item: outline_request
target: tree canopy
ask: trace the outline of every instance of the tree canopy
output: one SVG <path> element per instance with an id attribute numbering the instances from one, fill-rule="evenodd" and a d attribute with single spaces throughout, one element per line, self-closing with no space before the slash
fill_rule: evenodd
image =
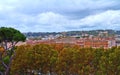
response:
<path id="1" fill-rule="evenodd" d="M 26 37 L 19 31 L 13 28 L 1 27 L 0 30 L 0 38 L 1 42 L 7 41 L 7 42 L 11 41 L 9 42 L 14 41 L 25 41 Z"/>
<path id="2" fill-rule="evenodd" d="M 35 75 L 39 74 L 44 75 L 120 75 L 120 47 L 116 47 L 109 49 L 105 49 L 101 48 L 97 49 L 91 48 L 80 48 L 79 46 L 75 46 L 59 44 L 40 44 L 36 45 L 24 45 L 17 47 L 16 52 L 16 56 L 12 63 L 11 70 L 11 74 L 14 75 L 16 74 L 21 75 L 31 75 L 34 73 Z"/>

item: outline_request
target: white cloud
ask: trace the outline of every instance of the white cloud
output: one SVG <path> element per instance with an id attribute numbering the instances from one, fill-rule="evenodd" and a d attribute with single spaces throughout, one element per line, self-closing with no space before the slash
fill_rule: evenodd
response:
<path id="1" fill-rule="evenodd" d="M 11 26 L 16 28 L 19 29 L 24 32 L 29 31 L 48 31 L 46 32 L 61 31 L 74 30 L 89 29 L 87 30 L 92 29 L 118 29 L 118 28 L 120 25 L 120 10 L 115 10 L 117 11 L 111 10 L 109 10 L 98 14 L 92 15 L 86 17 L 81 19 L 71 20 L 69 19 L 65 16 L 61 15 L 57 13 L 52 12 L 40 13 L 39 15 L 35 16 L 26 15 L 22 14 L 11 15 L 11 19 L 17 21 L 17 24 L 19 21 L 19 24 L 18 25 L 14 25 L 15 22 L 13 21 L 7 23 L 11 24 L 6 26 Z M 28 25 L 31 24 L 33 25 Z"/>
<path id="2" fill-rule="evenodd" d="M 99 24 L 103 25 L 107 27 L 107 25 L 111 26 L 117 23 L 119 24 L 120 22 L 120 10 L 115 11 L 111 10 L 107 10 L 109 11 L 106 11 L 102 13 L 94 15 L 87 16 L 86 18 L 81 19 L 81 24 L 86 25 L 94 25 Z"/>
<path id="3" fill-rule="evenodd" d="M 65 16 L 63 16 L 59 14 L 51 12 L 47 12 L 45 13 L 41 13 L 37 16 L 38 20 L 39 23 L 42 24 L 47 24 L 51 25 L 52 24 L 57 24 L 64 23 L 65 19 L 66 20 Z"/>
<path id="4" fill-rule="evenodd" d="M 66 30 L 75 29 L 73 28 L 78 29 L 82 29 L 82 27 L 87 27 L 84 29 L 95 29 L 93 28 L 89 28 L 91 27 L 95 27 L 96 30 L 98 28 L 96 27 L 103 29 L 109 29 L 113 28 L 111 29 L 116 29 L 116 27 L 118 27 L 120 23 L 120 10 L 115 11 L 111 10 L 110 10 L 97 14 L 88 16 L 84 18 L 75 20 L 70 20 L 66 18 L 66 17 L 56 13 L 50 12 L 39 14 L 38 19 L 39 25 L 40 27 L 42 23 L 44 25 L 41 27 L 45 27 L 48 28 L 51 32 L 53 28 L 54 30 L 52 31 L 56 30 L 55 31 L 59 30 L 57 31 L 62 31 L 62 29 Z M 44 26 L 45 25 L 47 26 Z"/>
<path id="5" fill-rule="evenodd" d="M 112 1 L 108 0 L 70 0 L 32 0 L 0 0 L 0 26 L 8 26 L 16 28 L 22 31 L 22 32 L 33 31 L 31 32 L 38 31 L 47 31 L 45 32 L 54 31 L 61 31 L 72 30 L 91 29 L 105 28 L 118 29 L 120 25 L 120 6 L 117 4 L 120 4 L 120 2 L 116 0 Z M 81 16 L 83 17 L 80 17 Z"/>

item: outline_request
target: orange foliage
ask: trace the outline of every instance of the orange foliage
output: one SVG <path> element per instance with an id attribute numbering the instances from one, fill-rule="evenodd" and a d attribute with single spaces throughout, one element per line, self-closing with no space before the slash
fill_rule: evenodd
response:
<path id="1" fill-rule="evenodd" d="M 4 53 L 2 52 L 4 52 L 4 48 L 2 47 L 0 47 L 0 52 Z"/>

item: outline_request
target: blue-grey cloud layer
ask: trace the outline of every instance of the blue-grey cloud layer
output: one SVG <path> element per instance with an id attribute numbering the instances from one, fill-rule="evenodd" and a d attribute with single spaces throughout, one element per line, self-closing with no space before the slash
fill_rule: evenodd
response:
<path id="1" fill-rule="evenodd" d="M 77 30 L 83 30 L 102 29 L 115 29 L 120 30 L 120 1 L 118 0 L 0 0 L 0 26 L 4 26 L 17 28 L 18 29 L 23 32 L 30 32 L 28 31 L 35 32 L 39 32 L 37 31 L 44 32 L 60 31 Z"/>

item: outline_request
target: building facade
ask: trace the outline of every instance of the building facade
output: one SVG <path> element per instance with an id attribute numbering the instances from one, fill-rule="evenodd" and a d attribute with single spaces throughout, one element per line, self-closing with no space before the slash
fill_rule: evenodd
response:
<path id="1" fill-rule="evenodd" d="M 83 38 L 79 39 L 76 43 L 76 44 L 81 46 L 82 47 L 86 47 L 99 48 L 101 47 L 106 48 L 110 48 L 114 46 L 116 46 L 116 42 L 114 38 Z"/>

